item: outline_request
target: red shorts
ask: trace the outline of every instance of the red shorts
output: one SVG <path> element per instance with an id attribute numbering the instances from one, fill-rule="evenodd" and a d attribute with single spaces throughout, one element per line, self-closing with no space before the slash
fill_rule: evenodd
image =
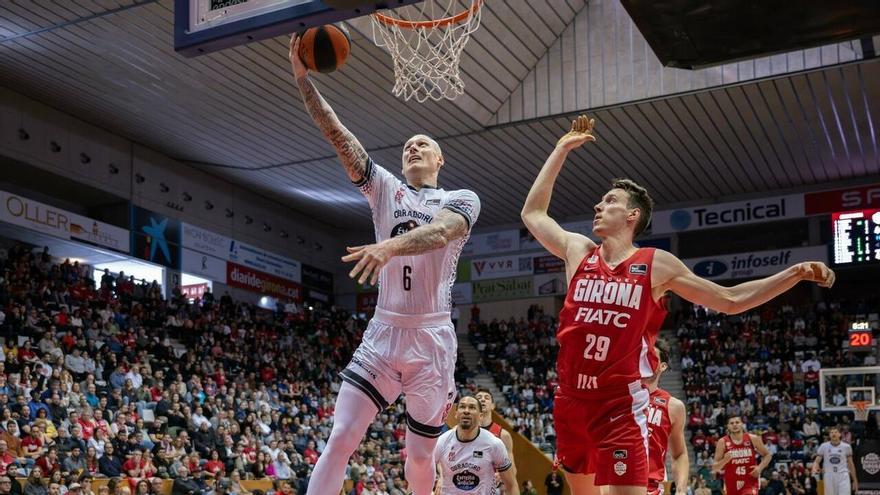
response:
<path id="1" fill-rule="evenodd" d="M 595 474 L 595 485 L 644 486 L 648 485 L 648 435 L 646 410 L 650 393 L 638 381 L 629 386 L 628 395 L 617 394 L 613 397 L 599 396 L 590 399 L 568 395 L 561 389 L 557 389 L 554 401 L 554 420 L 557 442 L 557 459 L 568 472 L 583 474 Z"/>
<path id="2" fill-rule="evenodd" d="M 663 495 L 665 487 L 663 481 L 649 480 L 647 487 L 647 495 Z"/>
<path id="3" fill-rule="evenodd" d="M 725 475 L 724 482 L 727 495 L 757 495 L 759 488 L 759 480 L 752 476 L 748 475 L 743 477 L 731 477 L 729 480 Z"/>

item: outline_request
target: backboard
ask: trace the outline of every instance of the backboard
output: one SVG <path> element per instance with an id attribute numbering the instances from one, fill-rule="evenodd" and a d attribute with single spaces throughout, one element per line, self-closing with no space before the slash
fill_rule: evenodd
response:
<path id="1" fill-rule="evenodd" d="M 819 405 L 822 412 L 848 412 L 854 409 L 854 403 L 863 401 L 868 402 L 867 410 L 880 410 L 880 366 L 872 366 L 870 367 L 857 367 L 822 369 L 819 371 L 820 385 L 820 400 Z"/>
<path id="2" fill-rule="evenodd" d="M 349 10 L 336 10 L 329 7 L 320 0 L 174 0 L 174 34 L 175 50 L 188 58 L 290 33 L 316 26 L 337 22 L 371 13 L 378 9 L 394 8 L 415 3 L 420 0 L 391 0 L 380 2 L 365 0 L 360 8 Z"/>

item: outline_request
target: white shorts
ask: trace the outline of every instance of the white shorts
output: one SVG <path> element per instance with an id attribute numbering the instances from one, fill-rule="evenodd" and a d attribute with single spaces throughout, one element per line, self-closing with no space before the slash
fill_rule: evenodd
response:
<path id="1" fill-rule="evenodd" d="M 848 472 L 844 472 L 830 473 L 826 471 L 823 476 L 824 488 L 824 495 L 850 495 L 851 491 L 851 480 Z"/>
<path id="2" fill-rule="evenodd" d="M 456 390 L 454 375 L 457 352 L 457 338 L 448 313 L 436 313 L 424 315 L 402 315 L 377 308 L 374 317 L 369 323 L 361 342 L 348 365 L 341 373 L 342 379 L 358 389 L 373 401 L 380 411 L 384 410 L 403 393 L 406 399 L 407 425 L 412 432 L 425 437 L 435 438 L 440 436 L 447 415 L 455 398 Z"/>

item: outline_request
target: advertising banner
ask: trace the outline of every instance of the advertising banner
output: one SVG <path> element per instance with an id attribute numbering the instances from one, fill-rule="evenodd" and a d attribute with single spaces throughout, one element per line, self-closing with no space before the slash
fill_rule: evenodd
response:
<path id="1" fill-rule="evenodd" d="M 182 223 L 182 246 L 191 250 L 210 255 L 221 259 L 226 260 L 233 240 L 228 237 L 213 232 L 187 223 Z"/>
<path id="2" fill-rule="evenodd" d="M 807 215 L 814 215 L 855 210 L 880 208 L 880 183 L 864 186 L 860 186 L 805 194 L 805 210 Z"/>
<path id="3" fill-rule="evenodd" d="M 804 199 L 804 194 L 790 195 L 756 199 L 672 210 L 663 210 L 654 212 L 651 227 L 652 233 L 659 234 L 752 224 L 764 222 L 799 218 L 805 216 Z"/>
<path id="4" fill-rule="evenodd" d="M 470 261 L 470 280 L 472 281 L 521 275 L 532 274 L 533 270 L 532 261 L 532 255 L 526 255 L 522 256 L 513 255 L 509 256 L 499 256 L 488 258 L 483 258 Z"/>
<path id="5" fill-rule="evenodd" d="M 179 271 L 181 260 L 180 261 L 181 223 L 177 220 L 137 206 L 132 205 L 132 236 L 131 254 L 136 257 L 174 269 Z"/>
<path id="6" fill-rule="evenodd" d="M 299 284 L 283 278 L 254 270 L 249 267 L 236 264 L 231 262 L 227 262 L 227 285 L 274 297 L 293 300 L 300 303 L 302 299 L 302 289 Z"/>
<path id="7" fill-rule="evenodd" d="M 202 277 L 220 283 L 226 283 L 227 267 L 227 262 L 221 259 L 188 249 L 183 248 L 181 255 L 181 271 L 190 274 Z"/>
<path id="8" fill-rule="evenodd" d="M 331 273 L 303 263 L 301 267 L 302 284 L 305 286 L 314 288 L 327 293 L 332 293 L 334 288 L 333 285 L 333 274 Z"/>
<path id="9" fill-rule="evenodd" d="M 480 234 L 473 234 L 463 248 L 461 256 L 469 256 L 505 252 L 516 251 L 520 249 L 519 242 L 520 238 L 518 230 L 513 229 L 503 231 Z"/>
<path id="10" fill-rule="evenodd" d="M 810 261 L 828 262 L 828 248 L 824 246 L 813 246 L 815 247 L 793 248 L 732 254 L 681 260 L 696 274 L 701 277 L 713 280 L 725 280 L 760 277 L 773 274 L 799 262 Z"/>
<path id="11" fill-rule="evenodd" d="M 180 287 L 182 294 L 188 299 L 193 299 L 200 298 L 204 295 L 208 288 L 208 283 L 200 283 L 202 284 L 185 285 Z"/>
<path id="12" fill-rule="evenodd" d="M 252 245 L 233 240 L 230 244 L 230 248 L 227 259 L 236 264 L 248 267 L 252 269 L 299 283 L 302 281 L 301 265 L 298 261 L 277 255 L 256 247 Z"/>
<path id="13" fill-rule="evenodd" d="M 564 295 L 567 289 L 565 279 L 565 273 L 547 273 L 540 275 L 536 275 L 533 280 L 534 296 L 542 296 Z"/>
<path id="14" fill-rule="evenodd" d="M 553 255 L 544 255 L 542 256 L 537 256 L 533 258 L 533 266 L 535 275 L 536 274 L 563 272 L 565 271 L 565 261 Z"/>
<path id="15" fill-rule="evenodd" d="M 70 240 L 74 240 L 122 252 L 128 253 L 130 249 L 130 236 L 128 230 L 114 226 L 71 212 L 23 197 L 16 194 L 0 191 L 0 221 L 16 225 L 57 237 Z"/>
<path id="16" fill-rule="evenodd" d="M 452 300 L 454 304 L 459 306 L 472 303 L 472 288 L 471 283 L 467 282 L 462 283 L 454 283 L 452 290 Z"/>
<path id="17" fill-rule="evenodd" d="M 477 281 L 472 283 L 472 302 L 477 303 L 510 299 L 517 299 L 533 297 L 533 276 L 516 277 L 483 281 Z"/>

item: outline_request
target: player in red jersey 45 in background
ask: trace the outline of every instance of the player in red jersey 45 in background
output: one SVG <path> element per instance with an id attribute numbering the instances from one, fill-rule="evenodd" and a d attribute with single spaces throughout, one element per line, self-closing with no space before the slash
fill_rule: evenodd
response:
<path id="1" fill-rule="evenodd" d="M 727 495 L 757 495 L 759 488 L 759 481 L 761 474 L 771 461 L 772 456 L 760 436 L 751 434 L 747 432 L 740 416 L 731 416 L 727 422 L 727 434 L 716 443 L 715 461 L 712 469 L 717 472 L 722 472 Z M 763 457 L 759 465 L 756 459 L 757 455 Z"/>
<path id="2" fill-rule="evenodd" d="M 686 418 L 686 407 L 682 401 L 674 397 L 667 391 L 659 387 L 659 382 L 662 375 L 669 367 L 670 350 L 666 342 L 658 339 L 654 348 L 659 359 L 659 364 L 653 377 L 643 380 L 650 393 L 648 409 L 649 451 L 648 495 L 660 495 L 664 493 L 664 482 L 667 478 L 666 467 L 666 453 L 670 453 L 672 457 L 672 479 L 675 483 L 675 495 L 683 495 L 687 493 L 689 469 L 689 462 L 684 433 Z"/>
<path id="3" fill-rule="evenodd" d="M 554 399 L 554 418 L 557 434 L 557 460 L 563 467 L 574 495 L 597 493 L 596 485 L 607 486 L 609 495 L 646 495 L 648 479 L 648 391 L 640 380 L 652 376 L 658 361 L 651 349 L 666 312 L 660 301 L 666 292 L 673 292 L 690 301 L 729 314 L 745 311 L 770 300 L 806 279 L 830 288 L 835 274 L 821 262 L 802 262 L 772 276 L 726 288 L 696 276 L 676 256 L 661 250 L 636 248 L 632 240 L 648 226 L 654 203 L 646 189 L 629 179 L 616 179 L 595 205 L 583 204 L 584 209 L 594 209 L 593 234 L 601 240 L 601 245 L 582 234 L 565 231 L 548 213 L 554 184 L 569 152 L 589 141 L 594 143 L 593 121 L 582 115 L 559 141 L 541 169 L 527 197 L 521 216 L 529 230 L 548 251 L 565 261 L 568 289 L 556 336 L 560 346 L 557 363 L 559 382 Z M 603 181 L 595 175 L 581 174 L 573 186 L 585 191 L 596 191 Z"/>

